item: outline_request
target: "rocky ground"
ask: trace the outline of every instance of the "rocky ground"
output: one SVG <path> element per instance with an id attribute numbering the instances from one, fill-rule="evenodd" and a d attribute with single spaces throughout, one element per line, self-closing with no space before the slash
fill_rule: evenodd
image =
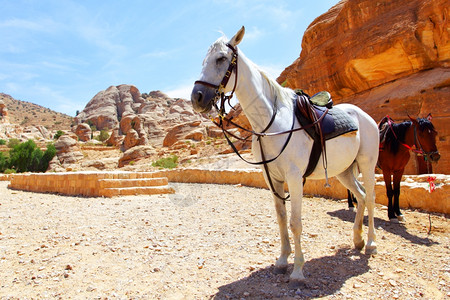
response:
<path id="1" fill-rule="evenodd" d="M 304 232 L 302 237 L 306 262 L 304 269 L 307 279 L 302 289 L 288 290 L 288 275 L 274 275 L 273 264 L 279 253 L 279 238 L 274 209 L 267 190 L 235 186 L 184 184 L 172 184 L 176 191 L 175 195 L 133 196 L 110 198 L 91 198 L 73 197 L 8 190 L 6 182 L 0 182 L 0 299 L 83 298 L 96 299 L 256 299 L 269 298 L 292 299 L 326 298 L 333 299 L 445 299 L 450 297 L 450 250 L 448 216 L 405 210 L 407 223 L 403 225 L 387 223 L 385 208 L 377 206 L 375 223 L 378 237 L 378 254 L 372 258 L 352 248 L 352 221 L 355 213 L 346 210 L 345 202 L 316 198 L 304 198 Z M 433 230 L 428 234 L 430 216 Z"/>

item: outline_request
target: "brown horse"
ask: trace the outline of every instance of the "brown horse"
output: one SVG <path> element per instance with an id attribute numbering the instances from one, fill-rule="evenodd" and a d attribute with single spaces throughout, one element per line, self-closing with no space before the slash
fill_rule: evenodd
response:
<path id="1" fill-rule="evenodd" d="M 421 118 L 415 119 L 410 117 L 410 121 L 407 121 L 397 124 L 388 116 L 384 117 L 379 124 L 380 136 L 380 148 L 378 162 L 378 167 L 382 169 L 385 183 L 388 200 L 388 217 L 392 222 L 405 221 L 404 217 L 400 211 L 399 206 L 400 184 L 404 169 L 410 158 L 410 151 L 416 152 L 419 155 L 423 155 L 425 161 L 428 166 L 430 162 L 437 162 L 440 156 L 436 146 L 436 137 L 437 133 L 431 121 L 432 117 L 430 113 L 425 119 Z M 350 210 L 354 211 L 354 203 L 356 203 L 356 199 L 352 193 L 347 190 L 348 194 L 348 206 Z M 392 184 L 392 175 L 393 177 L 393 187 Z"/>
<path id="2" fill-rule="evenodd" d="M 414 151 L 419 155 L 423 155 L 427 164 L 439 161 L 440 155 L 436 146 L 436 140 L 437 132 L 431 122 L 431 113 L 425 118 L 416 118 L 409 117 L 411 120 L 396 124 L 389 116 L 384 117 L 379 124 L 380 136 L 380 148 L 378 161 L 378 165 L 382 170 L 385 183 L 388 200 L 388 216 L 391 221 L 398 222 L 406 221 L 400 210 L 399 205 L 400 184 L 404 169 L 410 158 L 410 151 Z"/>

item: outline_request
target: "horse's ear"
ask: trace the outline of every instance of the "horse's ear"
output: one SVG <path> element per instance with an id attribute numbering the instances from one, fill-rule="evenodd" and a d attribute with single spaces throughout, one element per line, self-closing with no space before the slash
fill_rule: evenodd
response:
<path id="1" fill-rule="evenodd" d="M 245 28 L 243 25 L 242 28 L 233 36 L 229 42 L 230 45 L 234 47 L 238 45 L 242 40 L 244 36 L 245 32 Z"/>
<path id="2" fill-rule="evenodd" d="M 427 116 L 427 120 L 431 122 L 432 120 L 432 116 L 430 112 Z"/>
<path id="3" fill-rule="evenodd" d="M 414 123 L 417 123 L 417 119 L 413 117 L 412 117 L 408 114 L 409 119 Z"/>

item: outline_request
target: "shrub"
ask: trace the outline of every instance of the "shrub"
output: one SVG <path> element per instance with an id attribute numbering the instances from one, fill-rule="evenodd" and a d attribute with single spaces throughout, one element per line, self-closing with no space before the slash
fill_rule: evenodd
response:
<path id="1" fill-rule="evenodd" d="M 0 139 L 0 145 L 6 145 L 6 140 Z"/>
<path id="2" fill-rule="evenodd" d="M 98 135 L 97 139 L 102 142 L 106 141 L 109 137 L 109 134 L 107 130 L 101 130 L 99 136 Z"/>
<path id="3" fill-rule="evenodd" d="M 44 172 L 47 170 L 49 163 L 56 153 L 56 147 L 52 144 L 47 145 L 47 148 L 45 152 L 41 151 L 32 140 L 28 140 L 28 141 L 15 146 L 14 148 L 10 150 L 9 167 L 16 170 L 18 173 L 30 171 L 33 172 Z"/>
<path id="4" fill-rule="evenodd" d="M 5 172 L 5 170 L 9 168 L 9 160 L 7 156 L 5 156 L 1 151 L 0 153 L 0 171 L 1 173 Z"/>
<path id="5" fill-rule="evenodd" d="M 64 135 L 64 132 L 60 130 L 58 130 L 54 136 L 53 139 L 55 140 L 59 139 L 60 136 Z"/>
<path id="6" fill-rule="evenodd" d="M 154 167 L 167 168 L 169 169 L 176 168 L 178 164 L 178 158 L 176 155 L 172 155 L 172 156 L 164 158 L 162 158 L 152 163 L 153 168 Z"/>
<path id="7" fill-rule="evenodd" d="M 13 148 L 18 145 L 20 144 L 20 140 L 13 138 L 9 140 L 7 144 L 8 148 Z"/>

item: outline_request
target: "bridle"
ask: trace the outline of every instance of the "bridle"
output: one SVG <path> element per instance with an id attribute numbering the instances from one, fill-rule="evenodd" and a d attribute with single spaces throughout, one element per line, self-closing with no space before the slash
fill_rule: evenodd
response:
<path id="1" fill-rule="evenodd" d="M 294 112 L 292 125 L 290 130 L 278 132 L 265 132 L 270 128 L 274 121 L 277 113 L 277 99 L 275 99 L 273 106 L 273 114 L 268 124 L 262 132 L 256 132 L 243 127 L 240 125 L 232 121 L 232 118 L 228 118 L 225 109 L 225 103 L 227 102 L 233 108 L 230 103 L 236 89 L 238 73 L 238 49 L 227 43 L 226 46 L 231 49 L 232 53 L 231 61 L 223 78 L 219 85 L 212 84 L 208 82 L 199 80 L 194 82 L 194 84 L 199 84 L 216 89 L 215 90 L 215 96 L 212 100 L 219 114 L 219 121 L 217 122 L 212 117 L 211 121 L 221 129 L 229 145 L 238 156 L 241 159 L 247 163 L 254 165 L 263 165 L 265 170 L 272 193 L 284 202 L 289 199 L 290 195 L 289 194 L 285 197 L 280 196 L 274 188 L 272 180 L 270 176 L 267 164 L 276 160 L 285 150 L 294 132 L 306 129 L 314 126 L 322 120 L 326 114 L 326 112 L 314 122 L 305 126 L 294 129 L 296 117 Z M 247 142 L 252 135 L 256 136 L 260 146 L 260 151 L 262 160 L 255 162 L 249 161 L 243 158 L 229 137 L 230 136 L 239 140 Z M 263 149 L 261 137 L 281 135 L 283 134 L 288 134 L 288 136 L 278 155 L 270 159 L 266 159 Z M 244 138 L 235 135 L 225 129 L 224 121 L 246 132 L 251 134 Z M 233 71 L 235 71 L 234 87 L 229 95 L 225 95 L 224 91 L 228 83 Z M 217 103 L 220 98 L 220 107 L 217 106 Z"/>
<path id="2" fill-rule="evenodd" d="M 222 80 L 219 85 L 212 84 L 208 82 L 199 80 L 194 82 L 194 84 L 201 84 L 210 87 L 215 88 L 215 96 L 212 100 L 215 106 L 219 113 L 219 116 L 225 116 L 225 102 L 228 102 L 230 105 L 230 101 L 234 94 L 237 84 L 238 66 L 237 62 L 238 58 L 238 53 L 237 49 L 228 43 L 225 45 L 232 50 L 232 54 L 231 61 L 225 74 Z M 225 95 L 224 91 L 227 85 L 232 74 L 233 70 L 235 70 L 235 76 L 234 87 L 229 95 Z M 220 97 L 220 109 L 217 105 L 217 101 Z"/>
<path id="3" fill-rule="evenodd" d="M 400 141 L 392 127 L 393 121 L 388 115 L 387 118 L 388 124 L 394 136 L 399 142 L 402 145 L 413 152 L 420 156 L 423 156 L 425 161 L 429 160 L 429 156 L 430 157 L 434 154 L 438 153 L 438 151 L 434 151 L 426 152 L 423 148 L 418 137 L 417 136 L 417 127 L 413 122 L 412 125 L 414 129 L 414 144 L 415 148 L 401 141 Z"/>

